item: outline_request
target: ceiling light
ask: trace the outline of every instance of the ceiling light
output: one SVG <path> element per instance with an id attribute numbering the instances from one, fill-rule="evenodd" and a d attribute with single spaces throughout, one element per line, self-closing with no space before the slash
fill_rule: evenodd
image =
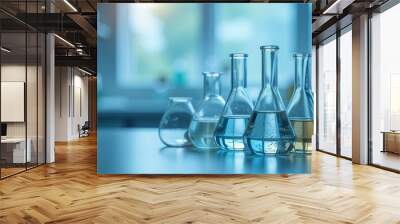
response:
<path id="1" fill-rule="evenodd" d="M 4 47 L 1 47 L 1 51 L 3 51 L 7 53 L 10 53 L 12 51 Z"/>
<path id="2" fill-rule="evenodd" d="M 78 55 L 84 55 L 84 53 L 83 49 L 79 48 L 77 48 L 76 51 Z"/>
<path id="3" fill-rule="evenodd" d="M 353 3 L 356 0 L 337 0 L 331 4 L 327 9 L 326 8 L 322 14 L 326 15 L 327 14 L 342 14 L 344 9 Z"/>
<path id="4" fill-rule="evenodd" d="M 94 75 L 93 74 L 85 70 L 78 67 L 78 70 L 90 76 Z"/>
<path id="5" fill-rule="evenodd" d="M 68 5 L 74 12 L 78 12 L 78 11 L 68 0 L 64 0 L 64 3 Z"/>
<path id="6" fill-rule="evenodd" d="M 75 48 L 75 45 L 74 45 L 70 42 L 60 36 L 56 34 L 53 35 L 58 38 L 58 39 L 62 41 L 69 46 L 73 48 Z"/>

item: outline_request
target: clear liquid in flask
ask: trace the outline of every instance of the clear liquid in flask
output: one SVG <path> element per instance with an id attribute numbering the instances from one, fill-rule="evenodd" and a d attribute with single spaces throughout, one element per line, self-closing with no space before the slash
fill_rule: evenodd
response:
<path id="1" fill-rule="evenodd" d="M 310 121 L 304 120 L 306 121 L 300 120 L 291 120 L 292 124 L 292 126 L 296 134 L 296 137 L 294 143 L 294 148 L 295 152 L 300 153 L 312 153 L 312 139 L 314 124 L 312 120 Z"/>
<path id="2" fill-rule="evenodd" d="M 189 128 L 189 136 L 192 143 L 195 147 L 203 149 L 215 148 L 219 147 L 218 146 L 215 141 L 214 134 L 218 121 L 218 119 L 199 119 L 194 118 L 191 123 L 190 127 Z"/>
<path id="3" fill-rule="evenodd" d="M 237 150 L 243 150 L 245 147 L 243 140 L 243 134 L 247 126 L 250 116 L 246 115 L 233 115 L 229 116 L 223 116 L 219 122 L 219 124 L 216 128 L 215 135 L 216 143 L 224 149 Z"/>
<path id="4" fill-rule="evenodd" d="M 287 154 L 291 150 L 294 137 L 293 130 L 290 124 L 285 111 L 279 111 L 275 112 L 267 111 L 254 111 L 254 112 L 249 121 L 248 127 L 245 133 L 245 142 L 252 151 L 257 154 Z"/>

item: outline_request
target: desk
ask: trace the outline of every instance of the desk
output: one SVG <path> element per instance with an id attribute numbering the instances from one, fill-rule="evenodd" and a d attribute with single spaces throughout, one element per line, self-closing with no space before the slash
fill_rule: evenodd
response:
<path id="1" fill-rule="evenodd" d="M 13 163 L 15 164 L 20 163 L 31 162 L 31 139 L 27 137 L 27 143 L 26 152 L 25 149 L 25 138 L 4 138 L 6 139 L 1 139 L 2 149 L 2 157 L 9 163 Z"/>
<path id="2" fill-rule="evenodd" d="M 292 154 L 285 156 L 258 156 L 243 152 L 233 152 L 216 149 L 210 150 L 202 150 L 191 147 L 182 148 L 166 147 L 160 141 L 158 135 L 158 129 L 154 128 L 113 128 L 109 127 L 105 128 L 99 127 L 98 130 L 97 172 L 100 174 L 276 174 L 299 173 L 311 173 L 311 155 L 306 155 Z"/>
<path id="3" fill-rule="evenodd" d="M 400 132 L 398 131 L 384 131 L 380 133 L 383 133 L 383 148 L 382 152 L 390 152 L 398 154 L 400 154 Z"/>

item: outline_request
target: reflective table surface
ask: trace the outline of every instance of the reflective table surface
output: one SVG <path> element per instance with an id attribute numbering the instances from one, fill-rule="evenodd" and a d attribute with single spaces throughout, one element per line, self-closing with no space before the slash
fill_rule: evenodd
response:
<path id="1" fill-rule="evenodd" d="M 262 156 L 254 155 L 248 152 L 231 152 L 218 149 L 208 150 L 202 150 L 190 147 L 184 148 L 165 147 L 158 138 L 158 130 L 155 128 L 98 128 L 98 147 L 97 168 L 98 174 L 285 174 L 310 173 L 311 167 L 311 155 L 294 154 L 290 154 L 286 156 Z"/>

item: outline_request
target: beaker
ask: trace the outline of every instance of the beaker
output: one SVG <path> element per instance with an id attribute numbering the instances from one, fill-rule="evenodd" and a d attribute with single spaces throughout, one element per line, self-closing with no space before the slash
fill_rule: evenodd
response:
<path id="1" fill-rule="evenodd" d="M 225 101 L 221 95 L 220 73 L 212 72 L 203 72 L 204 80 L 204 93 L 202 101 L 198 109 L 195 113 L 192 119 L 189 129 L 189 137 L 193 145 L 198 148 L 203 149 L 217 148 L 218 146 L 215 141 L 214 136 L 215 129 L 220 117 L 224 107 Z"/>
<path id="2" fill-rule="evenodd" d="M 314 124 L 313 120 L 314 110 L 314 103 L 313 94 L 311 88 L 311 54 L 303 54 L 297 53 L 293 55 L 295 64 L 295 85 L 296 89 L 291 99 L 287 109 L 288 116 L 292 126 L 295 132 L 296 137 L 294 143 L 294 151 L 301 153 L 312 153 L 312 139 Z"/>
<path id="3" fill-rule="evenodd" d="M 176 147 L 189 146 L 191 145 L 190 141 L 188 137 L 188 128 L 190 124 L 192 117 L 194 113 L 194 109 L 191 102 L 191 98 L 183 97 L 169 97 L 169 105 L 166 111 L 163 115 L 159 127 L 159 136 L 162 142 L 166 145 L 172 147 Z"/>
<path id="4" fill-rule="evenodd" d="M 230 54 L 231 60 L 231 90 L 221 117 L 216 128 L 215 135 L 216 142 L 222 149 L 233 150 L 243 150 L 245 147 L 243 141 L 243 135 L 248 123 L 248 121 L 253 110 L 253 104 L 246 90 L 247 82 L 247 54 L 239 53 Z"/>
<path id="5" fill-rule="evenodd" d="M 291 150 L 295 135 L 290 123 L 281 97 L 278 90 L 277 68 L 278 64 L 278 53 L 279 47 L 272 45 L 260 46 L 262 54 L 262 89 L 259 95 L 253 112 L 250 118 L 249 123 L 245 131 L 244 138 L 245 144 L 253 153 L 260 154 L 286 154 Z"/>

